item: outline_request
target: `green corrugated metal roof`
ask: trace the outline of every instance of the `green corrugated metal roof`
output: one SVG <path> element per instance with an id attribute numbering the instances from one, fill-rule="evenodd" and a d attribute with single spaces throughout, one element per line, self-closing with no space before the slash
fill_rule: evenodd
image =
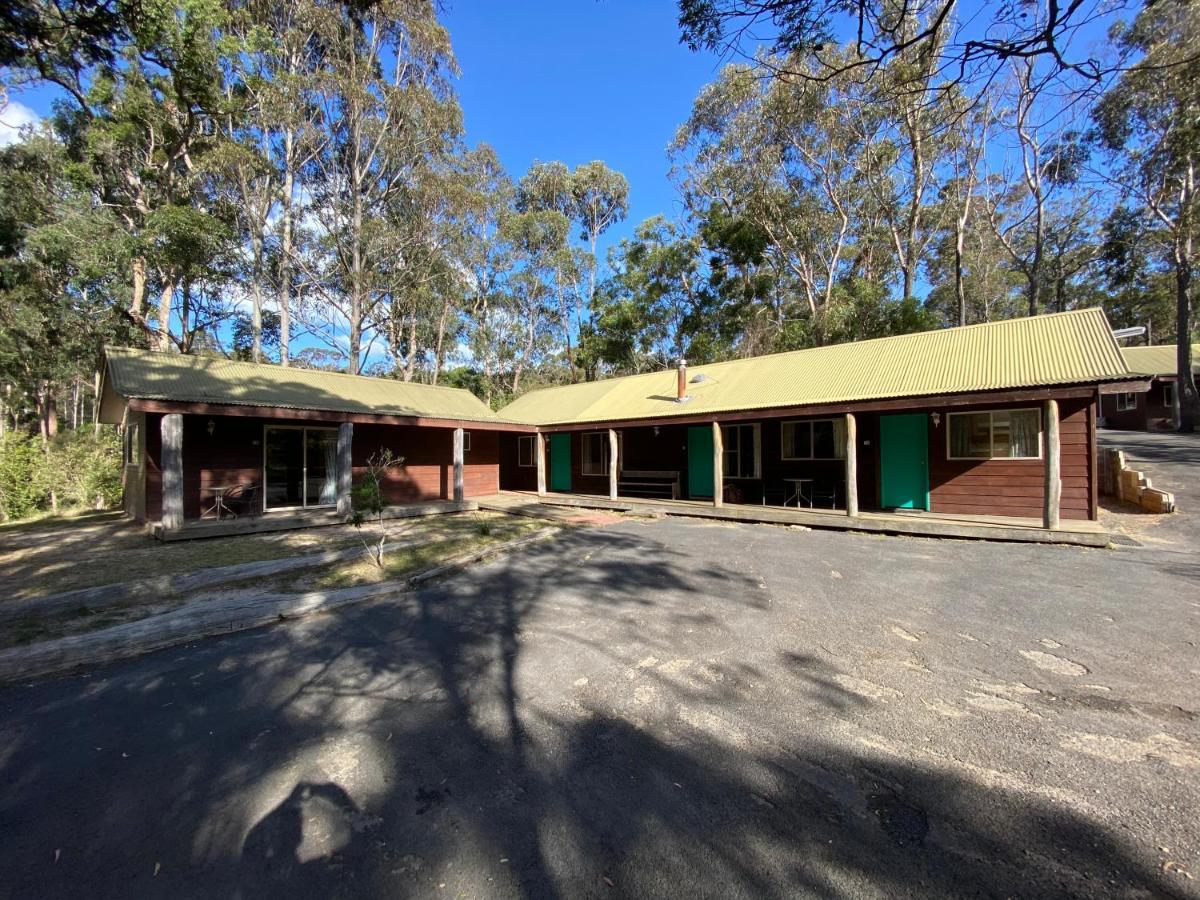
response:
<path id="1" fill-rule="evenodd" d="M 538 390 L 520 397 L 499 412 L 505 418 L 540 425 L 584 423 L 836 403 L 1118 380 L 1131 377 L 1102 310 L 1090 309 L 836 345 L 688 368 L 690 401 L 676 403 L 676 374 L 674 370 Z"/>
<path id="2" fill-rule="evenodd" d="M 1143 375 L 1158 376 L 1172 376 L 1177 374 L 1176 345 L 1152 345 L 1150 346 L 1122 347 L 1121 351 L 1130 371 Z M 1200 344 L 1192 344 L 1193 369 L 1200 368 Z"/>
<path id="3" fill-rule="evenodd" d="M 108 378 L 113 391 L 121 397 L 181 402 L 225 404 L 353 413 L 425 417 L 471 421 L 501 421 L 489 407 L 467 390 L 307 369 L 234 361 L 218 358 L 110 347 L 107 351 Z"/>

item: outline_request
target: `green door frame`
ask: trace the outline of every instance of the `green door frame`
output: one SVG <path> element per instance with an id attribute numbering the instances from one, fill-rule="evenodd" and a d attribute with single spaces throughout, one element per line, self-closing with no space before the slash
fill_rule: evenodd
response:
<path id="1" fill-rule="evenodd" d="M 880 415 L 880 481 L 881 507 L 930 510 L 928 431 L 927 416 L 923 413 Z"/>
<path id="2" fill-rule="evenodd" d="M 550 490 L 568 492 L 572 491 L 571 468 L 571 433 L 559 433 L 549 434 L 550 452 Z"/>
<path id="3" fill-rule="evenodd" d="M 687 486 L 689 498 L 712 498 L 714 484 L 713 433 L 711 424 L 701 426 L 689 426 L 687 436 Z"/>

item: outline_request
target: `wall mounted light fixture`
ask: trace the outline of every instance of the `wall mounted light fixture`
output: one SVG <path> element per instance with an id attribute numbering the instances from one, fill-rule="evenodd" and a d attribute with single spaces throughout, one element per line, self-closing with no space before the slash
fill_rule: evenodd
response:
<path id="1" fill-rule="evenodd" d="M 215 420 L 209 419 L 207 423 L 207 432 L 210 437 L 214 434 L 216 426 Z"/>
<path id="2" fill-rule="evenodd" d="M 931 417 L 934 427 L 937 428 L 940 424 L 941 417 L 940 413 L 936 411 L 931 413 Z"/>

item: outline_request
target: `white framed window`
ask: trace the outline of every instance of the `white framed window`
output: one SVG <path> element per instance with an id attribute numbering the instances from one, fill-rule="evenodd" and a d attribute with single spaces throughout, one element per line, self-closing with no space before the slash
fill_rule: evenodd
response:
<path id="1" fill-rule="evenodd" d="M 523 435 L 518 437 L 518 467 L 536 467 L 536 435 Z"/>
<path id="2" fill-rule="evenodd" d="M 978 412 L 949 413 L 947 423 L 947 458 L 954 460 L 1005 459 L 1036 459 L 1041 457 L 1041 417 L 1039 409 L 1018 409 Z"/>
<path id="3" fill-rule="evenodd" d="M 1163 381 L 1162 388 L 1163 406 L 1173 409 L 1176 402 L 1176 383 L 1172 381 Z"/>
<path id="4" fill-rule="evenodd" d="M 608 432 L 587 432 L 582 435 L 582 475 L 608 475 L 610 457 Z"/>
<path id="5" fill-rule="evenodd" d="M 781 460 L 830 460 L 845 459 L 845 419 L 828 419 L 785 421 L 781 423 Z"/>
<path id="6" fill-rule="evenodd" d="M 1120 393 L 1116 395 L 1116 406 L 1118 411 L 1130 411 L 1136 409 L 1137 403 L 1135 393 Z"/>
<path id="7" fill-rule="evenodd" d="M 761 477 L 760 426 L 756 423 L 728 425 L 722 427 L 724 478 L 757 479 Z"/>
<path id="8" fill-rule="evenodd" d="M 141 461 L 139 422 L 127 422 L 124 438 L 124 462 L 126 466 L 139 466 Z"/>
<path id="9" fill-rule="evenodd" d="M 463 449 L 464 453 L 471 451 L 471 432 L 464 430 L 463 435 Z"/>

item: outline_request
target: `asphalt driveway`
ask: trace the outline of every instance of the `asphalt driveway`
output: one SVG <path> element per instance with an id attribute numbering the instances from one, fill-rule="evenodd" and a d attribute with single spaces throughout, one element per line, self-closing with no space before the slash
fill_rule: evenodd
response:
<path id="1" fill-rule="evenodd" d="M 1200 564 L 1178 521 L 1146 546 L 1108 550 L 923 540 L 665 520 L 583 530 L 418 593 L 299 623 L 161 653 L 89 675 L 0 690 L 0 895 L 19 897 L 388 897 L 1200 896 L 1200 589 Z"/>

